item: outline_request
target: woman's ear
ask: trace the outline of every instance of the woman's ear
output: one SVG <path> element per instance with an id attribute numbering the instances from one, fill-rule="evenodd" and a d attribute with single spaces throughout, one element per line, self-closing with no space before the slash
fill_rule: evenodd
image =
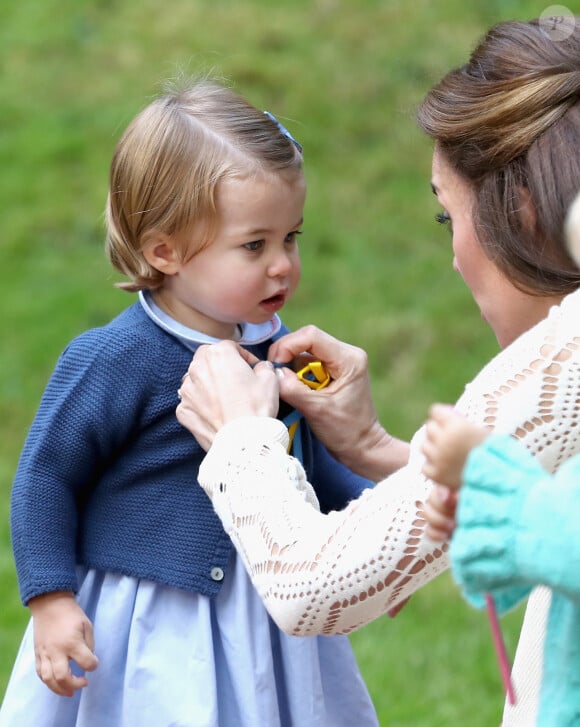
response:
<path id="1" fill-rule="evenodd" d="M 160 272 L 166 275 L 172 275 L 176 273 L 181 263 L 176 247 L 176 242 L 172 237 L 164 233 L 153 232 L 145 242 L 143 248 L 142 253 L 148 264 Z"/>
<path id="2" fill-rule="evenodd" d="M 565 223 L 565 237 L 568 252 L 578 267 L 580 267 L 580 194 L 578 194 L 569 209 Z"/>
<path id="3" fill-rule="evenodd" d="M 536 230 L 537 218 L 536 210 L 533 204 L 529 190 L 523 186 L 519 186 L 518 191 L 519 211 L 524 229 L 531 231 Z"/>

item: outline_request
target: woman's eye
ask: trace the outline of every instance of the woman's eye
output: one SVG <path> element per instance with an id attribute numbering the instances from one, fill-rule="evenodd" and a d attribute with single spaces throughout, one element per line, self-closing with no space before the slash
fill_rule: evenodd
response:
<path id="1" fill-rule="evenodd" d="M 452 222 L 451 221 L 450 215 L 446 212 L 441 212 L 435 215 L 435 220 L 440 224 L 444 225 L 448 225 Z"/>

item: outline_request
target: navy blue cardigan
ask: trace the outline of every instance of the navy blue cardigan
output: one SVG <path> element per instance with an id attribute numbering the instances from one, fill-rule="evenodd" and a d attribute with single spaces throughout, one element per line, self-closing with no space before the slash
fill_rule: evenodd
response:
<path id="1" fill-rule="evenodd" d="M 12 491 L 11 510 L 12 539 L 22 601 L 44 593 L 59 590 L 77 591 L 77 564 L 145 579 L 210 596 L 216 595 L 221 587 L 220 573 L 225 573 L 233 547 L 203 490 L 196 483 L 197 471 L 205 452 L 176 419 L 177 391 L 193 353 L 152 321 L 137 302 L 104 327 L 89 330 L 72 341 L 61 356 L 47 386 L 23 448 Z M 303 456 L 308 479 L 314 486 L 324 511 L 342 508 L 372 483 L 355 475 L 338 463 L 303 424 Z M 264 359 L 271 340 L 247 348 Z"/>

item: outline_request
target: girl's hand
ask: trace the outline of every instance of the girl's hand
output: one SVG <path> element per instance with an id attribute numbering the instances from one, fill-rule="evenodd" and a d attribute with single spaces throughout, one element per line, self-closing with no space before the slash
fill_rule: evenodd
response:
<path id="1" fill-rule="evenodd" d="M 200 346 L 197 350 L 182 383 L 179 394 L 181 400 L 176 411 L 177 419 L 193 434 L 204 449 L 209 449 L 218 430 L 226 423 L 241 416 L 263 416 L 276 417 L 279 405 L 279 378 L 270 362 L 259 362 L 257 358 L 230 340 L 214 344 Z"/>
<path id="2" fill-rule="evenodd" d="M 74 660 L 83 671 L 92 671 L 97 668 L 99 662 L 94 652 L 94 641 L 92 624 L 76 601 L 73 594 L 69 592 L 55 592 L 32 598 L 28 604 L 33 618 L 36 671 L 41 680 L 55 693 L 62 696 L 72 696 L 76 690 L 87 686 L 89 680 L 84 676 L 76 676 L 72 674 L 70 660 Z"/>
<path id="3" fill-rule="evenodd" d="M 471 449 L 482 442 L 489 434 L 489 430 L 468 421 L 454 410 L 450 405 L 435 404 L 431 408 L 429 413 L 430 417 L 426 425 L 426 437 L 422 447 L 422 451 L 426 459 L 423 469 L 423 474 L 427 477 L 456 491 L 461 485 L 461 478 L 466 459 Z"/>
<path id="4" fill-rule="evenodd" d="M 436 541 L 446 541 L 450 540 L 456 525 L 455 518 L 457 503 L 457 492 L 449 488 L 442 485 L 436 485 L 431 491 L 424 505 L 424 512 L 427 523 L 426 533 L 431 540 Z"/>
<path id="5" fill-rule="evenodd" d="M 306 326 L 277 340 L 269 349 L 268 359 L 281 363 L 296 361 L 297 369 L 308 360 L 320 360 L 331 378 L 330 384 L 323 389 L 313 390 L 303 384 L 290 369 L 281 369 L 280 392 L 281 398 L 299 410 L 305 417 L 319 440 L 341 461 L 355 471 L 377 481 L 407 462 L 408 445 L 388 434 L 378 421 L 371 395 L 368 367 L 368 357 L 364 350 L 342 342 L 313 326 Z"/>
<path id="6" fill-rule="evenodd" d="M 439 484 L 432 489 L 425 504 L 425 514 L 427 522 L 427 534 L 432 540 L 439 541 L 449 540 L 455 528 L 455 516 L 458 495 L 456 491 L 460 488 L 463 468 L 467 457 L 472 448 L 483 441 L 489 434 L 487 429 L 469 422 L 456 412 L 452 406 L 437 404 L 430 408 L 430 416 L 425 429 L 426 437 L 422 447 L 422 451 L 426 459 L 422 469 L 424 475 Z"/>

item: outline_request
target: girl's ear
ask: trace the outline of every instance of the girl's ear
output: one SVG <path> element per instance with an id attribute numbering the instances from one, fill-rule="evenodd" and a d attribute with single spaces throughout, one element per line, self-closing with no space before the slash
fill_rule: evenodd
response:
<path id="1" fill-rule="evenodd" d="M 144 244 L 142 253 L 148 264 L 160 272 L 167 275 L 172 275 L 176 273 L 181 263 L 177 252 L 175 240 L 170 236 L 164 233 L 158 233 L 154 232 Z"/>

